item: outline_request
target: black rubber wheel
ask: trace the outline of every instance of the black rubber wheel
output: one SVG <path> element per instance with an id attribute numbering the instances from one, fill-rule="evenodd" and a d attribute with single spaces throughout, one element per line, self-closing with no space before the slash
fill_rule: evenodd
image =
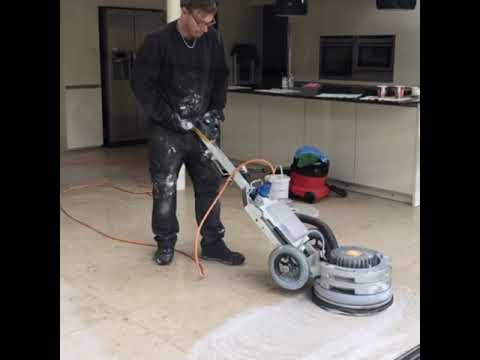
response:
<path id="1" fill-rule="evenodd" d="M 311 204 L 313 204 L 315 201 L 315 194 L 311 192 L 306 192 L 308 193 L 305 193 L 304 197 L 305 201 Z"/>
<path id="2" fill-rule="evenodd" d="M 310 271 L 308 263 L 304 254 L 296 248 L 290 245 L 282 245 L 273 250 L 269 258 L 269 268 L 273 281 L 280 287 L 287 290 L 299 290 L 306 284 L 309 279 Z"/>
<path id="3" fill-rule="evenodd" d="M 347 196 L 347 194 L 346 190 L 340 188 L 334 185 L 328 185 L 329 189 L 333 192 L 337 194 L 339 196 L 343 198 Z"/>

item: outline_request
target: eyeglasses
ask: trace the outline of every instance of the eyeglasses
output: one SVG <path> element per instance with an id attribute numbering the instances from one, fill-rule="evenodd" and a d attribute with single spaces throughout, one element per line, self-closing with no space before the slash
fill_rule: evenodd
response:
<path id="1" fill-rule="evenodd" d="M 202 26 L 206 26 L 208 28 L 214 25 L 216 22 L 217 21 L 213 20 L 212 21 L 208 23 L 201 21 L 197 20 L 195 16 L 194 17 L 193 12 L 190 12 L 190 14 L 197 26 L 201 27 Z"/>

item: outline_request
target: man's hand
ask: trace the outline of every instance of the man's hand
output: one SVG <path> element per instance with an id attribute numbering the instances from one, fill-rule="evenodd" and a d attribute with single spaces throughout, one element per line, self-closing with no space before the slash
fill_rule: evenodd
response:
<path id="1" fill-rule="evenodd" d="M 167 118 L 165 122 L 165 126 L 171 130 L 184 134 L 185 134 L 192 129 L 193 129 L 194 125 L 194 119 L 184 118 L 177 113 L 172 113 L 170 117 Z"/>
<path id="2" fill-rule="evenodd" d="M 219 132 L 220 122 L 224 121 L 223 111 L 215 109 L 210 111 L 209 111 L 202 116 L 194 121 L 193 125 L 197 127 L 208 139 L 214 141 L 218 138 Z"/>

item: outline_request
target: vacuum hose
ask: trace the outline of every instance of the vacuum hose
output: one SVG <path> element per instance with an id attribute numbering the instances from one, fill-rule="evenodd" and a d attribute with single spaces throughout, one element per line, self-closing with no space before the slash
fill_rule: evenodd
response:
<path id="1" fill-rule="evenodd" d="M 311 225 L 318 229 L 323 236 L 324 234 L 325 246 L 326 247 L 325 252 L 328 259 L 329 255 L 332 250 L 338 248 L 339 245 L 333 232 L 328 225 L 319 219 L 305 214 L 297 213 L 297 216 L 301 222 L 306 224 Z"/>

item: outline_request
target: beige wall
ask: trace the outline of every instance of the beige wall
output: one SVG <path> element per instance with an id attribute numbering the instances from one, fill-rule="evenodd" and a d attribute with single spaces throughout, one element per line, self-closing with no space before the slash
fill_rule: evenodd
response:
<path id="1" fill-rule="evenodd" d="M 227 58 L 227 62 L 230 69 L 231 63 L 230 52 L 235 43 L 256 43 L 257 35 L 257 13 L 255 7 L 250 6 L 247 0 L 222 0 L 220 4 L 219 12 L 218 16 L 219 20 L 219 30 L 223 38 Z"/>
<path id="2" fill-rule="evenodd" d="M 319 48 L 319 40 L 321 35 L 348 35 L 391 34 L 396 35 L 394 82 L 406 85 L 418 85 L 420 81 L 420 0 L 415 10 L 377 10 L 375 0 L 322 0 L 309 2 L 309 14 L 304 17 L 291 17 L 293 33 L 293 57 L 292 62 L 294 74 L 298 80 L 318 80 Z"/>
<path id="3" fill-rule="evenodd" d="M 98 6 L 124 7 L 136 8 L 151 9 L 165 9 L 166 0 L 98 0 Z"/>

